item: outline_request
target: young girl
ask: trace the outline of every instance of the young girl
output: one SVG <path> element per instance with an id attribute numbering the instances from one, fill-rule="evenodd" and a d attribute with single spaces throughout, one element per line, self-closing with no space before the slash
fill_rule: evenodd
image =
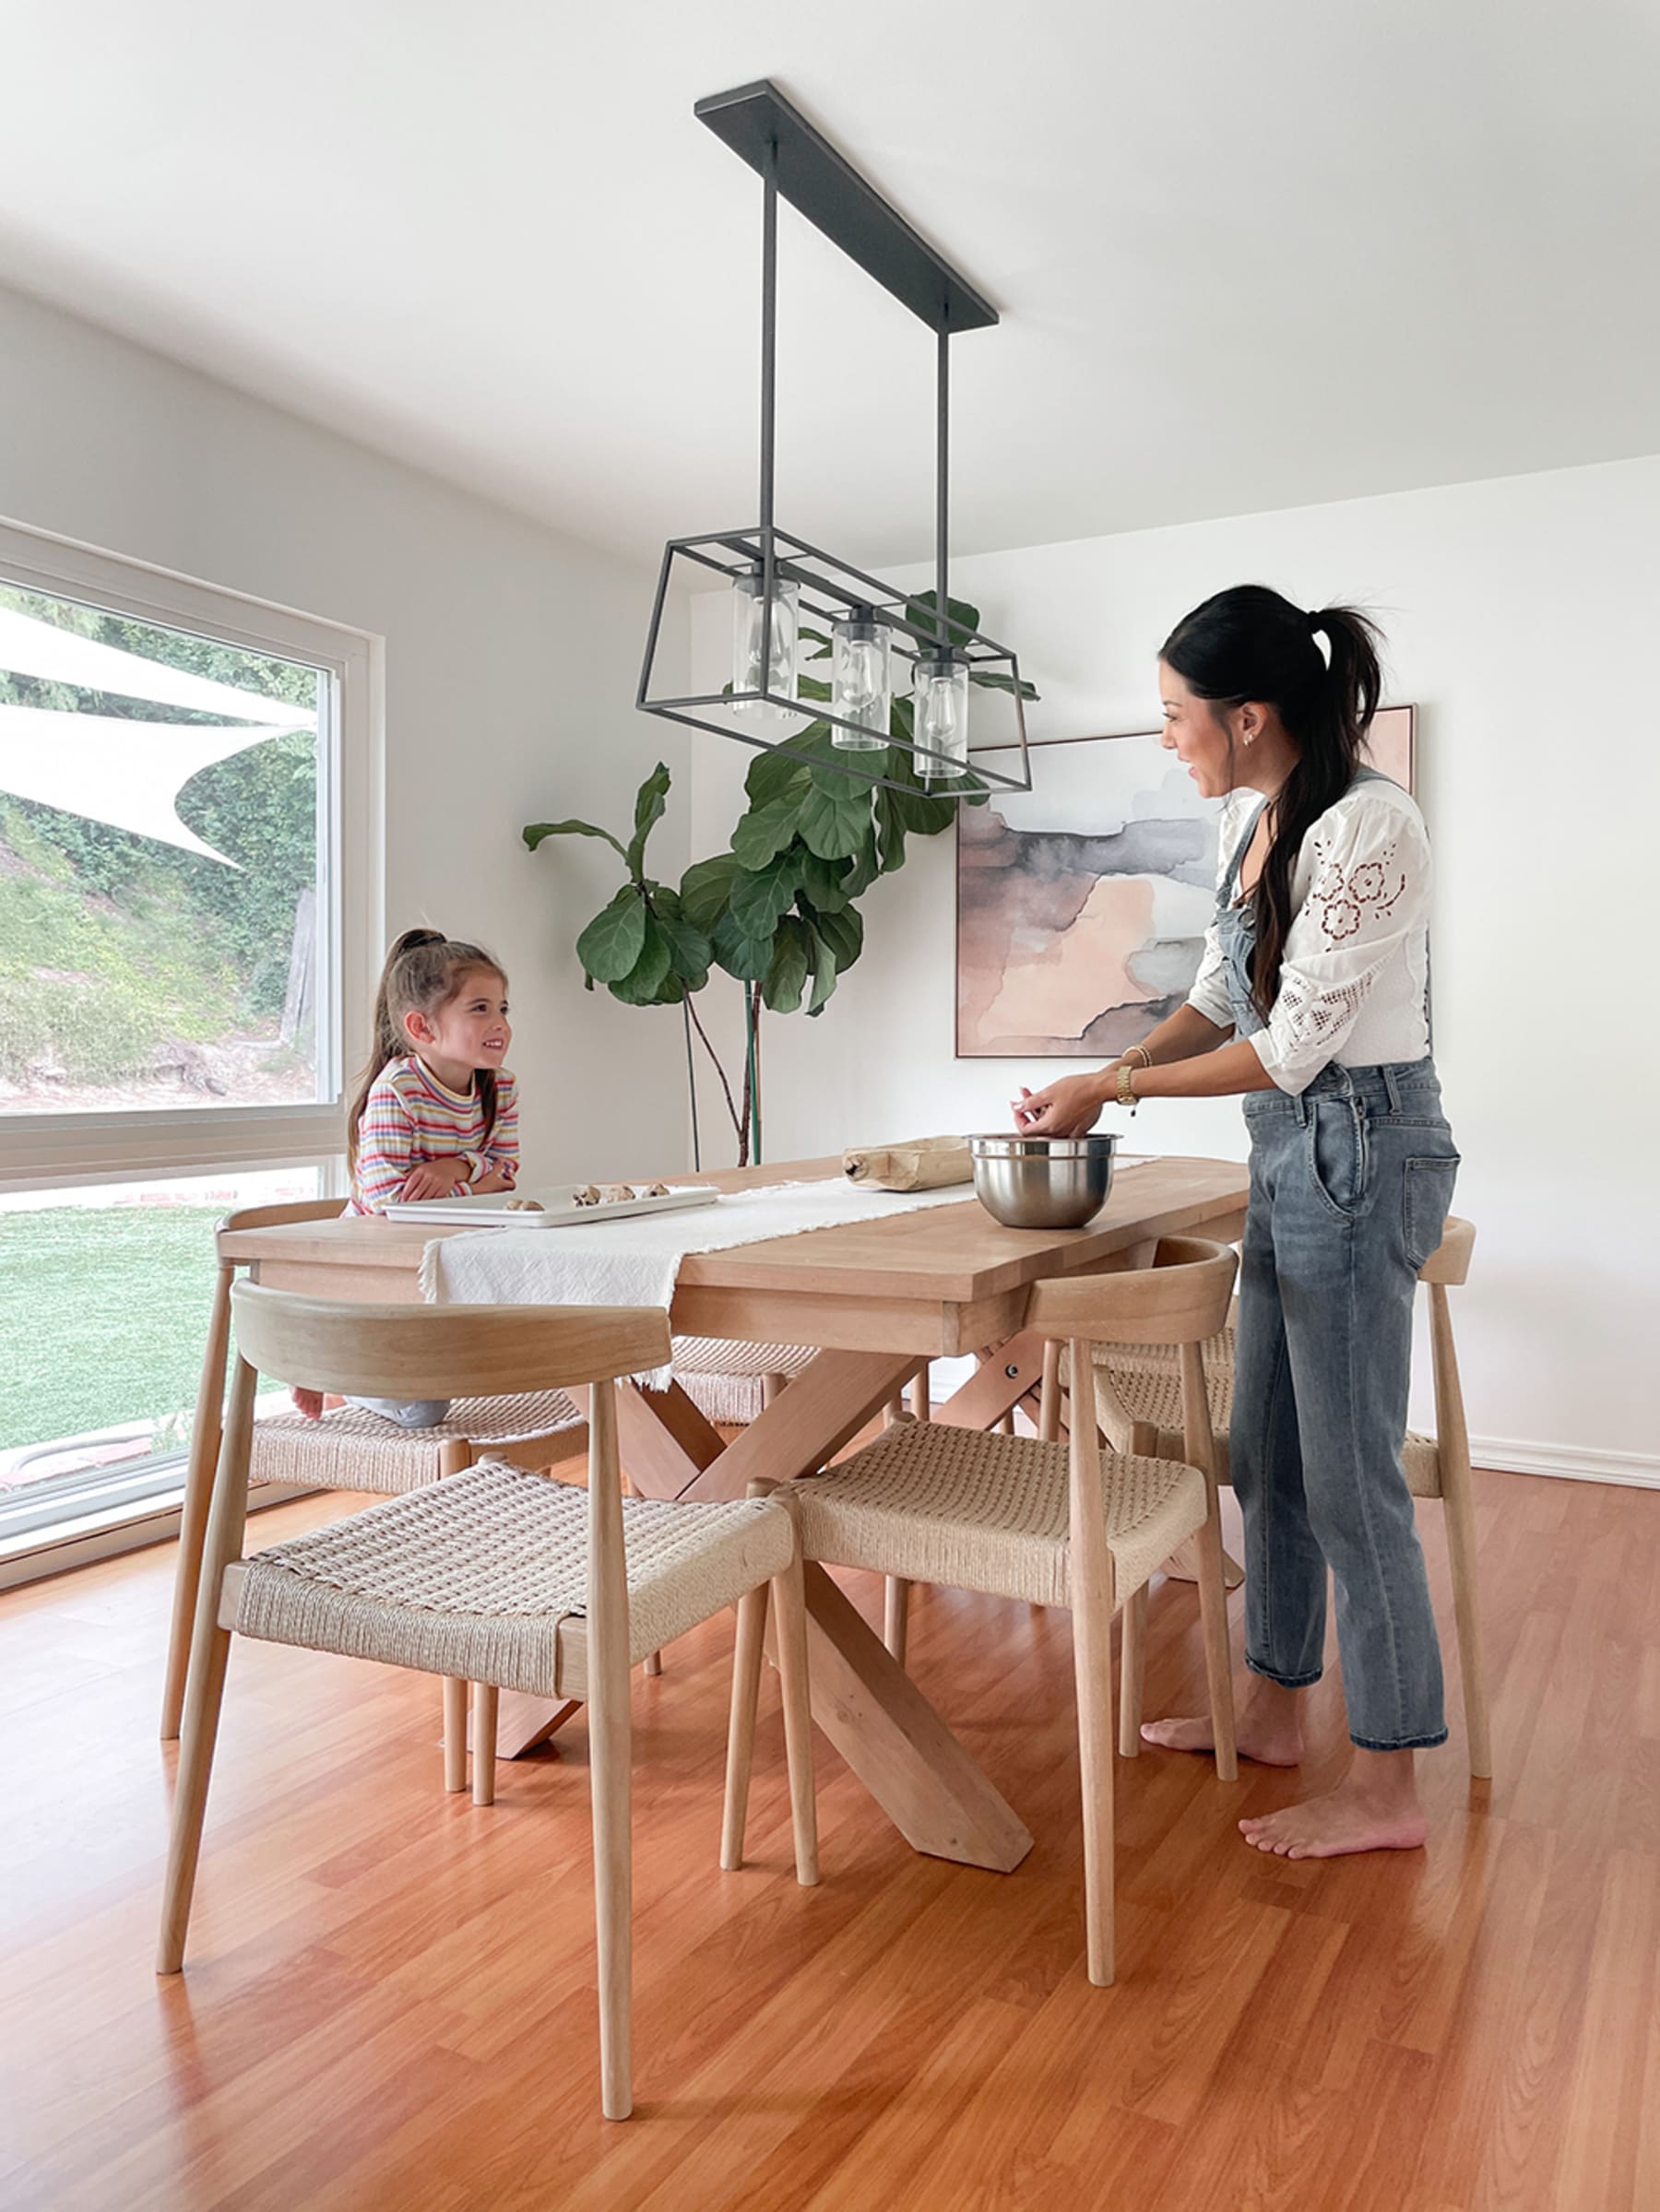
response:
<path id="1" fill-rule="evenodd" d="M 489 953 L 475 945 L 419 928 L 405 932 L 391 948 L 377 991 L 372 1052 L 349 1115 L 349 1155 L 352 1171 L 351 1214 L 378 1213 L 390 1202 L 509 1190 L 516 1183 L 518 1159 L 516 1078 L 502 1066 L 511 1041 L 504 973 Z M 448 1402 L 354 1400 L 409 1427 L 426 1427 L 443 1422 Z M 315 1417 L 323 1408 L 319 1392 L 295 1390 L 299 1410 Z"/>
<path id="2" fill-rule="evenodd" d="M 1440 1648 L 1403 1465 L 1415 1281 L 1441 1238 L 1458 1163 L 1430 1055 L 1427 981 L 1431 858 L 1420 812 L 1405 791 L 1360 763 L 1363 739 L 1381 690 L 1373 624 L 1346 607 L 1306 613 L 1267 587 L 1247 585 L 1215 595 L 1179 622 L 1160 653 L 1165 738 L 1205 797 L 1226 795 L 1216 911 L 1191 1000 L 1109 1070 L 1060 1081 L 1016 1104 L 1016 1122 L 1036 1133 L 1079 1134 L 1093 1126 L 1104 1102 L 1245 1094 L 1251 1176 L 1241 1264 L 1230 1461 L 1245 1524 L 1248 1693 L 1239 1719 L 1239 1751 L 1271 1765 L 1300 1762 L 1302 1696 L 1322 1672 L 1328 1566 L 1336 1583 L 1338 1643 L 1355 1757 L 1337 1789 L 1240 1828 L 1256 1848 L 1296 1858 L 1421 1845 L 1427 1833 L 1414 1777 L 1414 1752 L 1445 1741 Z M 1146 1740 L 1175 1750 L 1210 1747 L 1208 1719 L 1150 1722 Z"/>

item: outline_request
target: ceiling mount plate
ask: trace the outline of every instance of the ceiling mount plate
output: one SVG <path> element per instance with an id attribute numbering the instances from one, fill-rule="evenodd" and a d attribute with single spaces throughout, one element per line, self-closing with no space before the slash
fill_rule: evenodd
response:
<path id="1" fill-rule="evenodd" d="M 998 312 L 907 222 L 768 79 L 760 81 L 697 101 L 694 113 L 757 172 L 765 174 L 770 148 L 777 147 L 777 183 L 778 193 L 848 256 L 935 332 L 952 334 L 998 324 Z"/>

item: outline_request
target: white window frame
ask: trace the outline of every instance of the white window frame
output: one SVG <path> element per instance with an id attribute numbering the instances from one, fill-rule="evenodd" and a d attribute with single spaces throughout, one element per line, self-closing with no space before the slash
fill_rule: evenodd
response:
<path id="1" fill-rule="evenodd" d="M 337 727 L 319 730 L 318 775 L 328 779 L 332 804 L 322 810 L 331 832 L 319 857 L 318 1103 L 291 1106 L 0 1115 L 0 1190 L 162 1177 L 229 1168 L 294 1165 L 343 1153 L 345 1091 L 353 1040 L 367 1040 L 385 929 L 384 639 L 374 635 L 0 517 L 0 576 L 30 591 L 79 601 L 262 654 L 301 661 L 330 672 Z"/>

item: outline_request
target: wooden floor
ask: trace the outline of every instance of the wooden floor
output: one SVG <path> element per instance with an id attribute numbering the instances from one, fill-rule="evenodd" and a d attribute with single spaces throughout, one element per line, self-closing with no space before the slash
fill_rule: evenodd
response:
<path id="1" fill-rule="evenodd" d="M 598 2118 L 584 1731 L 574 1726 L 560 1755 L 504 1767 L 494 1809 L 441 1793 L 433 1684 L 257 1644 L 235 1647 L 187 1975 L 160 1983 L 150 1969 L 172 1757 L 153 1735 L 172 1548 L 154 1550 L 0 1598 L 0 1688 L 9 1781 L 0 1840 L 0 2204 L 9 2208 L 587 2207 L 1309 2207 L 1421 2212 L 1507 2206 L 1579 2212 L 1660 2206 L 1660 1496 L 1640 1491 L 1491 1475 L 1478 1478 L 1499 1766 L 1491 1789 L 1468 1783 L 1461 1736 L 1424 1762 L 1434 1836 L 1425 1854 L 1296 1866 L 1260 1859 L 1236 1838 L 1239 1814 L 1283 1803 L 1309 1779 L 1252 1769 L 1225 1789 L 1203 1762 L 1159 1755 L 1120 1766 L 1120 1985 L 1093 1991 L 1084 1976 L 1068 1617 L 947 1592 L 918 1593 L 912 1668 L 1036 1833 L 1036 1851 L 1010 1877 L 916 1857 L 821 1743 L 822 1888 L 800 1892 L 791 1878 L 776 1680 L 758 1744 L 753 1865 L 725 1877 L 715 1867 L 729 1632 L 716 1623 L 672 1648 L 662 1679 L 636 1681 L 637 2117 L 619 2126 Z M 1201 1671 L 1193 1591 L 1162 1584 L 1153 1591 L 1150 1707 L 1192 1699 Z M 257 1516 L 264 1542 L 340 1510 L 331 1498 Z M 1422 1514 L 1439 1609 L 1451 1621 L 1438 1508 Z M 1322 1687 L 1322 1730 L 1334 1768 L 1334 1706 Z"/>

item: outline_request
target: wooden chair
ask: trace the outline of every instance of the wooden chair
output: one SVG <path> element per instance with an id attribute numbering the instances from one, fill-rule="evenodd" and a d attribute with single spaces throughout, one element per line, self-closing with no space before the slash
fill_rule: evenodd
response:
<path id="1" fill-rule="evenodd" d="M 789 1485 L 796 1497 L 804 1557 L 1072 1610 L 1083 1789 L 1088 1970 L 1093 1983 L 1113 1980 L 1113 1804 L 1110 1619 L 1185 1536 L 1199 1535 L 1205 1658 L 1220 1778 L 1237 1778 L 1227 1628 L 1215 1479 L 1198 1346 L 1224 1324 L 1238 1262 L 1232 1250 L 1201 1239 L 1164 1238 L 1149 1269 L 1048 1280 L 1033 1288 L 1024 1324 L 1082 1361 L 1097 1340 L 1178 1346 L 1188 1439 L 1184 1461 L 1100 1452 L 1090 1424 L 1074 1422 L 1068 1444 L 969 1430 L 941 1423 L 898 1422 L 852 1459 Z M 764 1593 L 747 1599 L 735 1675 L 723 1865 L 741 1863 L 755 1660 Z"/>
<path id="2" fill-rule="evenodd" d="M 1449 1218 L 1441 1245 L 1420 1272 L 1419 1280 L 1429 1287 L 1436 1436 L 1407 1432 L 1402 1460 L 1413 1496 L 1441 1499 L 1445 1515 L 1471 1771 L 1479 1780 L 1492 1773 L 1488 1700 L 1481 1650 L 1469 1440 L 1447 1293 L 1466 1281 L 1476 1232 L 1465 1219 Z M 1184 1458 L 1178 1370 L 1169 1354 L 1127 1343 L 1095 1348 L 1097 1419 L 1114 1449 Z M 1219 1482 L 1229 1481 L 1228 1432 L 1232 1414 L 1235 1331 L 1231 1320 L 1204 1349 L 1214 1458 Z M 1132 1757 L 1140 1743 L 1140 1645 L 1144 1627 L 1144 1592 L 1135 1618 L 1126 1617 L 1126 1640 L 1134 1639 L 1135 1656 L 1123 1662 L 1123 1711 L 1120 1748 Z"/>
<path id="3" fill-rule="evenodd" d="M 517 1389 L 510 1395 L 462 1398 L 452 1404 L 445 1424 L 409 1431 L 363 1408 L 337 1406 L 314 1422 L 293 1413 L 257 1422 L 249 1460 L 250 1481 L 399 1495 L 463 1470 L 483 1451 L 533 1468 L 581 1453 L 585 1441 L 580 1407 L 563 1391 L 528 1393 Z M 160 1724 L 162 1741 L 177 1738 L 183 1711 L 209 1496 L 220 1440 L 234 1262 L 219 1260 L 186 1477 Z M 224 1232 L 338 1218 L 342 1203 L 337 1199 L 242 1209 L 226 1215 L 217 1227 Z M 451 1791 L 466 1787 L 466 1682 L 446 1684 L 445 1697 L 445 1781 Z"/>
<path id="4" fill-rule="evenodd" d="M 748 1425 L 788 1383 L 802 1373 L 818 1354 L 813 1347 L 677 1337 L 672 1351 L 675 1380 L 711 1423 L 722 1425 Z"/>
<path id="5" fill-rule="evenodd" d="M 777 1603 L 798 1880 L 817 1881 L 802 1577 L 792 1509 L 766 1498 L 711 1504 L 623 1499 L 618 1459 L 614 1379 L 669 1359 L 669 1326 L 662 1311 L 622 1308 L 378 1306 L 329 1302 L 236 1283 L 230 1294 L 239 1351 L 212 1496 L 167 1871 L 157 1969 L 181 1970 L 231 1632 L 474 1681 L 483 1700 L 503 1687 L 584 1700 L 588 1709 L 598 1930 L 602 2106 L 609 2118 L 631 2111 L 631 1667 L 652 1650 L 770 1581 Z M 256 1373 L 347 1393 L 467 1395 L 589 1385 L 589 1462 L 587 1490 L 492 1460 L 244 1559 L 242 1552 Z"/>

